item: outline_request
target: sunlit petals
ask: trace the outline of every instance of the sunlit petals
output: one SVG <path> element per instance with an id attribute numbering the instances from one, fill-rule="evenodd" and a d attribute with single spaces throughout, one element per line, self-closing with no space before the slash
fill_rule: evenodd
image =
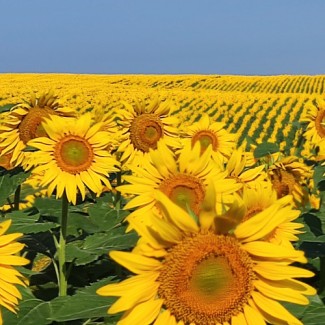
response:
<path id="1" fill-rule="evenodd" d="M 155 318 L 156 318 L 159 313 L 160 310 L 163 303 L 164 302 L 160 299 L 155 299 L 157 300 L 149 300 L 140 304 L 136 306 L 127 313 L 123 315 L 122 319 L 118 322 L 118 325 L 150 325 Z"/>
<path id="2" fill-rule="evenodd" d="M 109 254 L 111 258 L 128 269 L 132 272 L 138 274 L 142 274 L 146 272 L 158 270 L 161 268 L 161 263 L 155 259 L 146 257 L 132 253 L 128 252 L 124 252 L 112 251 Z"/>

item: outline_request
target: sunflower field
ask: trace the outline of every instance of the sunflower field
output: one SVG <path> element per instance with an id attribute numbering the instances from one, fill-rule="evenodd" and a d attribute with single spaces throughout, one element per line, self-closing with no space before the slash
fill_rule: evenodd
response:
<path id="1" fill-rule="evenodd" d="M 25 74 L 0 74 L 0 325 L 44 325 L 48 324 L 83 325 L 115 324 L 126 325 L 300 325 L 325 324 L 325 76 L 121 75 Z"/>

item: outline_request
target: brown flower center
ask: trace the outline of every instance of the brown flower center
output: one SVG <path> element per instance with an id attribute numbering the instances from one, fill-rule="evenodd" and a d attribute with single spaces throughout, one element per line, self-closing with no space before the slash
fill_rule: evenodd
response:
<path id="1" fill-rule="evenodd" d="M 201 154 L 203 154 L 210 144 L 212 147 L 213 151 L 217 151 L 218 147 L 218 139 L 215 133 L 210 130 L 203 130 L 198 132 L 192 137 L 192 147 L 194 147 L 194 144 L 198 141 L 200 142 L 201 146 Z"/>
<path id="2" fill-rule="evenodd" d="M 230 322 L 231 318 L 241 312 L 244 306 L 250 298 L 253 287 L 254 274 L 253 269 L 253 263 L 248 253 L 242 250 L 236 239 L 230 236 L 216 235 L 212 233 L 206 233 L 188 237 L 171 249 L 166 258 L 158 279 L 160 285 L 158 289 L 158 296 L 164 300 L 165 308 L 170 310 L 171 314 L 175 316 L 177 321 L 182 321 L 186 324 L 202 324 L 213 325 L 226 322 Z"/>
<path id="3" fill-rule="evenodd" d="M 46 137 L 47 135 L 41 123 L 44 121 L 44 118 L 48 117 L 52 114 L 57 114 L 53 109 L 46 107 L 42 108 L 36 107 L 30 109 L 27 115 L 24 116 L 19 126 L 19 136 L 22 142 L 26 145 L 29 140 L 39 137 Z"/>
<path id="4" fill-rule="evenodd" d="M 159 188 L 162 192 L 166 194 L 173 202 L 182 208 L 187 212 L 189 208 L 198 216 L 205 196 L 205 188 L 203 182 L 198 178 L 190 175 L 180 174 L 164 180 L 161 184 Z"/>
<path id="5" fill-rule="evenodd" d="M 92 164 L 94 156 L 93 149 L 86 139 L 78 136 L 73 135 L 69 135 L 60 140 L 55 146 L 54 155 L 58 165 L 62 170 L 72 174 L 77 174 L 88 169 Z"/>
<path id="6" fill-rule="evenodd" d="M 277 198 L 282 198 L 282 197 L 292 193 L 293 190 L 296 183 L 296 180 L 293 174 L 286 170 L 278 169 L 271 175 L 271 179 L 273 186 L 277 193 Z"/>
<path id="7" fill-rule="evenodd" d="M 163 125 L 159 117 L 155 114 L 146 113 L 135 117 L 131 124 L 130 131 L 130 138 L 131 142 L 135 148 L 143 152 L 149 152 L 149 149 L 156 149 L 158 141 L 163 137 L 164 130 Z"/>

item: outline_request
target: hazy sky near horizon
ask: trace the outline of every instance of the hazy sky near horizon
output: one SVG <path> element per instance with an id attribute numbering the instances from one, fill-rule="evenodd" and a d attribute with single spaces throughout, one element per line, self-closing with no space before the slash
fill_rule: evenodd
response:
<path id="1" fill-rule="evenodd" d="M 171 0 L 0 0 L 0 73 L 79 73 L 112 74 L 232 74 L 236 75 L 325 74 L 325 0 L 319 0 Z"/>

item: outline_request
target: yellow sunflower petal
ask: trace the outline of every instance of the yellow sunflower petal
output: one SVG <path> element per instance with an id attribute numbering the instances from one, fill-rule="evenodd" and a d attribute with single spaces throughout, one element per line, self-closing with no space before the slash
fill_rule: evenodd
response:
<path id="1" fill-rule="evenodd" d="M 255 309 L 248 305 L 245 305 L 244 308 L 244 314 L 248 325 L 266 325 L 265 321 L 261 314 Z"/>
<path id="2" fill-rule="evenodd" d="M 158 260 L 151 258 L 146 257 L 128 252 L 112 251 L 109 254 L 111 258 L 128 269 L 132 272 L 138 274 L 142 274 L 146 272 L 149 272 L 157 270 L 161 268 L 161 264 Z"/>
<path id="3" fill-rule="evenodd" d="M 169 199 L 166 195 L 159 191 L 155 191 L 154 195 L 155 195 L 157 201 L 162 203 L 163 206 L 166 210 L 166 217 L 180 229 L 186 232 L 198 232 L 199 228 L 196 222 L 181 208 L 170 200 Z"/>
<path id="4" fill-rule="evenodd" d="M 170 315 L 170 311 L 169 310 L 165 310 L 159 315 L 154 324 L 155 325 L 177 325 L 177 323 L 174 316 Z"/>
<path id="5" fill-rule="evenodd" d="M 120 325 L 130 325 L 128 324 L 137 325 L 148 325 L 152 323 L 158 315 L 163 303 L 163 300 L 159 299 L 155 300 L 150 300 L 143 303 L 141 303 L 135 307 L 129 312 L 125 315 L 123 315 L 123 318 L 117 323 Z"/>
<path id="6" fill-rule="evenodd" d="M 272 262 L 258 262 L 254 267 L 254 271 L 261 275 L 262 276 L 267 279 L 274 280 L 279 280 L 288 279 L 293 277 L 302 278 L 306 278 L 314 276 L 314 273 L 308 270 L 301 268 L 293 266 L 285 265 L 286 266 Z"/>
<path id="7" fill-rule="evenodd" d="M 272 299 L 290 302 L 303 305 L 307 305 L 310 301 L 304 296 L 297 291 L 293 289 L 286 287 L 277 287 L 273 282 L 273 286 L 269 284 L 265 281 L 256 280 L 254 284 L 256 288 L 257 289 L 266 296 Z"/>
<path id="8" fill-rule="evenodd" d="M 303 325 L 299 320 L 290 313 L 279 303 L 273 300 L 266 297 L 260 293 L 256 292 L 252 292 L 252 297 L 257 306 L 263 310 L 266 314 L 271 314 L 271 316 L 274 316 L 280 319 L 288 322 L 288 324 L 297 325 Z"/>
<path id="9" fill-rule="evenodd" d="M 276 245 L 268 242 L 258 241 L 243 244 L 243 248 L 252 255 L 257 256 L 262 258 L 283 259 L 294 259 L 302 263 L 306 263 L 306 259 L 303 251 L 297 251 L 293 249 Z"/>

